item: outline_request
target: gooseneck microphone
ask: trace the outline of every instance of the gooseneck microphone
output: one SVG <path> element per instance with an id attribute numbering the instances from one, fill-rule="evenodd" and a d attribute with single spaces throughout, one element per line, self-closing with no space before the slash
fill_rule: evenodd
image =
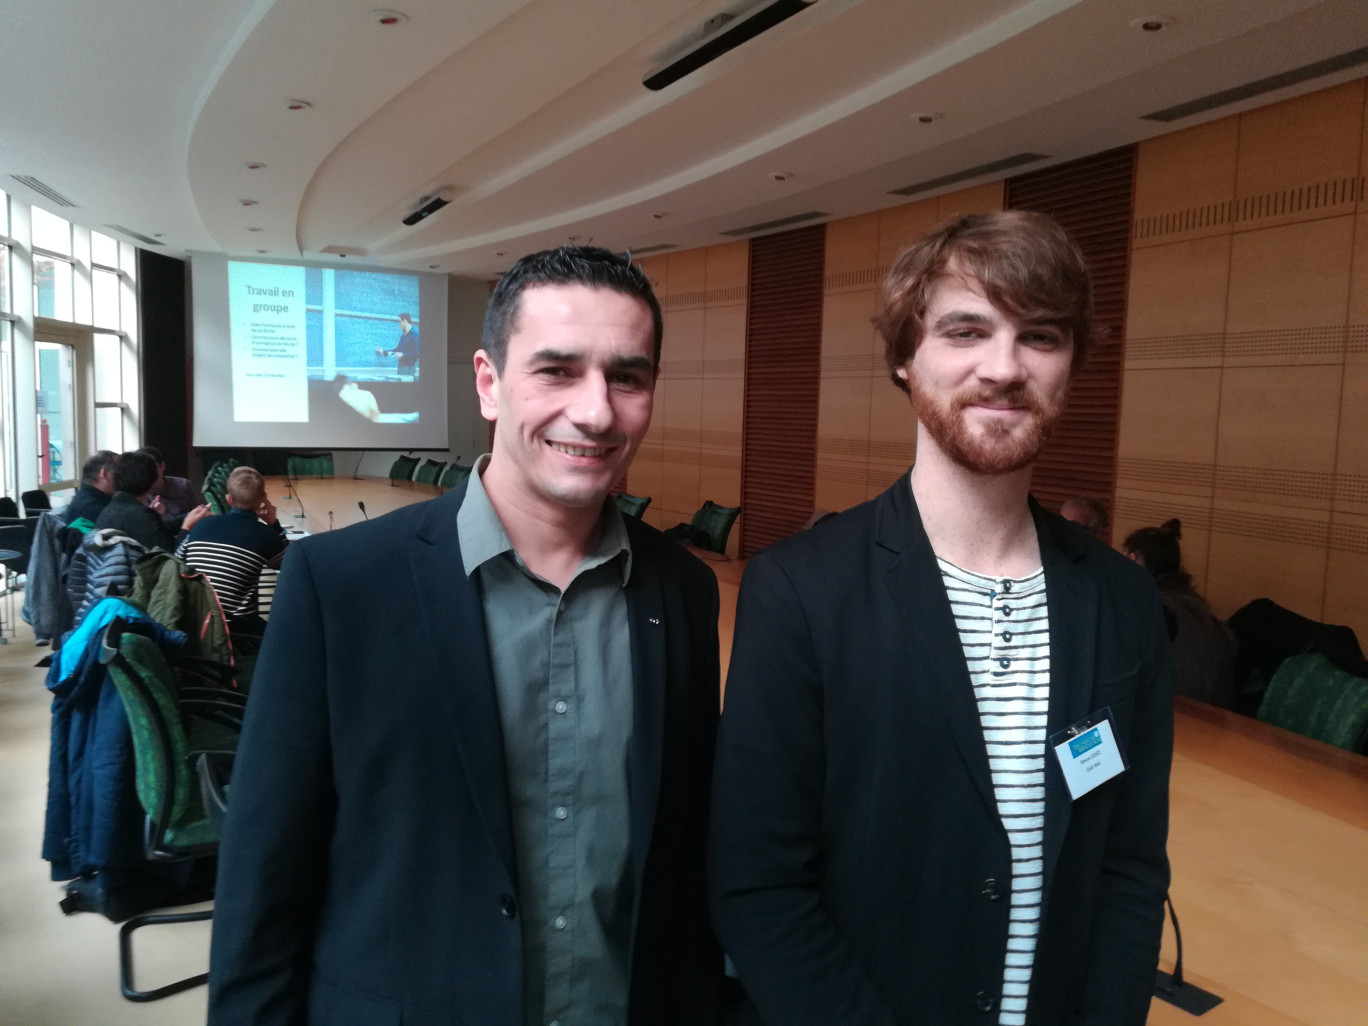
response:
<path id="1" fill-rule="evenodd" d="M 367 520 L 369 519 L 364 502 L 359 500 L 358 499 L 357 505 L 359 509 L 362 513 L 364 518 Z"/>
<path id="2" fill-rule="evenodd" d="M 333 511 L 329 510 L 328 512 L 329 522 L 329 531 L 333 530 Z"/>

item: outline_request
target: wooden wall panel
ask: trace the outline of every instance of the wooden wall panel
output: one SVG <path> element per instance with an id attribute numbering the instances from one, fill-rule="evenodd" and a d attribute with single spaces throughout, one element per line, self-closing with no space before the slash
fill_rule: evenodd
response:
<path id="1" fill-rule="evenodd" d="M 1144 142 L 1139 147 L 1114 541 L 1131 529 L 1178 516 L 1184 521 L 1184 560 L 1221 616 L 1257 597 L 1270 598 L 1304 615 L 1349 624 L 1368 643 L 1368 606 L 1362 581 L 1368 569 L 1368 211 L 1364 200 L 1368 161 L 1368 80 L 1360 80 Z"/>

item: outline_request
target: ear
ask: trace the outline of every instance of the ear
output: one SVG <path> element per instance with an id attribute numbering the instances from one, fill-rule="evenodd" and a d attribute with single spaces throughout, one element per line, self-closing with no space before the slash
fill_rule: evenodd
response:
<path id="1" fill-rule="evenodd" d="M 899 378 L 906 382 L 910 382 L 910 361 L 908 361 L 898 367 L 895 372 Z"/>
<path id="2" fill-rule="evenodd" d="M 481 349 L 474 354 L 473 361 L 476 391 L 479 399 L 481 417 L 494 423 L 497 419 L 499 388 L 499 375 L 491 357 L 485 350 Z"/>

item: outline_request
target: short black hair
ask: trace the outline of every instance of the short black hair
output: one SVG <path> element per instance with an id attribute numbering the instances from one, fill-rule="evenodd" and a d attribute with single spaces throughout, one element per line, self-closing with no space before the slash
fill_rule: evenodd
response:
<path id="1" fill-rule="evenodd" d="M 653 364 L 658 370 L 663 334 L 663 320 L 660 305 L 650 281 L 640 267 L 632 262 L 630 253 L 619 254 L 602 247 L 584 246 L 563 246 L 522 257 L 500 278 L 491 295 L 485 316 L 482 346 L 489 355 L 496 369 L 502 372 L 505 364 L 508 340 L 515 330 L 522 292 L 532 287 L 582 285 L 590 288 L 610 290 L 640 299 L 650 310 L 653 323 Z"/>
<path id="2" fill-rule="evenodd" d="M 411 326 L 413 319 L 411 314 L 407 312 L 402 312 L 397 315 L 397 319 L 408 322 Z"/>
<path id="3" fill-rule="evenodd" d="M 151 456 L 159 464 L 166 462 L 161 450 L 154 446 L 146 445 L 139 448 L 137 451 Z"/>
<path id="4" fill-rule="evenodd" d="M 332 384 L 336 391 L 340 394 L 341 389 L 351 380 L 346 374 L 338 374 L 333 379 Z"/>
<path id="5" fill-rule="evenodd" d="M 116 491 L 128 493 L 139 497 L 145 495 L 155 484 L 157 477 L 157 463 L 148 453 L 139 451 L 121 453 L 115 461 L 113 467 L 114 486 Z"/>
<path id="6" fill-rule="evenodd" d="M 93 486 L 95 485 L 101 472 L 112 468 L 119 455 L 110 450 L 99 450 L 87 458 L 82 467 L 82 484 Z"/>

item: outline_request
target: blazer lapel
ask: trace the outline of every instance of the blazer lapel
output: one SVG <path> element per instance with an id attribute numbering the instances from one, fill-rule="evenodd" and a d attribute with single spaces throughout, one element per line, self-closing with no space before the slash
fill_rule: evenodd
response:
<path id="1" fill-rule="evenodd" d="M 440 672 L 434 683 L 441 705 L 450 720 L 466 779 L 482 818 L 512 881 L 517 880 L 502 733 L 480 590 L 463 569 L 456 516 L 465 494 L 465 482 L 445 496 L 428 503 L 428 512 L 417 532 L 418 543 L 409 558 L 419 602 L 414 603 L 423 621 L 432 664 Z M 454 655 L 459 663 L 450 673 L 443 674 L 440 669 L 452 666 Z"/>
<path id="2" fill-rule="evenodd" d="M 1053 737 L 1060 731 L 1090 714 L 1094 679 L 1097 615 L 1097 586 L 1082 565 L 1085 550 L 1081 540 L 1058 528 L 1032 500 L 1045 575 L 1050 632 L 1050 696 L 1047 720 L 1047 737 Z M 1072 814 L 1072 799 L 1052 747 L 1047 742 L 1045 799 L 1044 864 L 1046 880 L 1050 879 Z"/>
<path id="3" fill-rule="evenodd" d="M 639 895 L 647 855 L 653 833 L 661 781 L 666 693 L 666 632 L 670 627 L 665 615 L 662 584 L 655 560 L 642 558 L 641 545 L 634 548 L 631 577 L 626 592 L 631 644 L 633 712 L 633 729 L 629 748 L 628 782 L 631 821 L 630 844 L 635 879 Z"/>
<path id="4" fill-rule="evenodd" d="M 983 801 L 996 813 L 996 800 L 975 696 L 959 635 L 935 556 L 924 530 L 906 477 L 882 496 L 876 518 L 876 542 L 885 552 L 885 581 L 895 605 L 903 612 L 905 657 L 909 681 L 934 692 L 933 701 L 912 700 L 919 716 L 928 708 L 943 716 L 945 730 L 953 739 L 972 780 Z"/>

